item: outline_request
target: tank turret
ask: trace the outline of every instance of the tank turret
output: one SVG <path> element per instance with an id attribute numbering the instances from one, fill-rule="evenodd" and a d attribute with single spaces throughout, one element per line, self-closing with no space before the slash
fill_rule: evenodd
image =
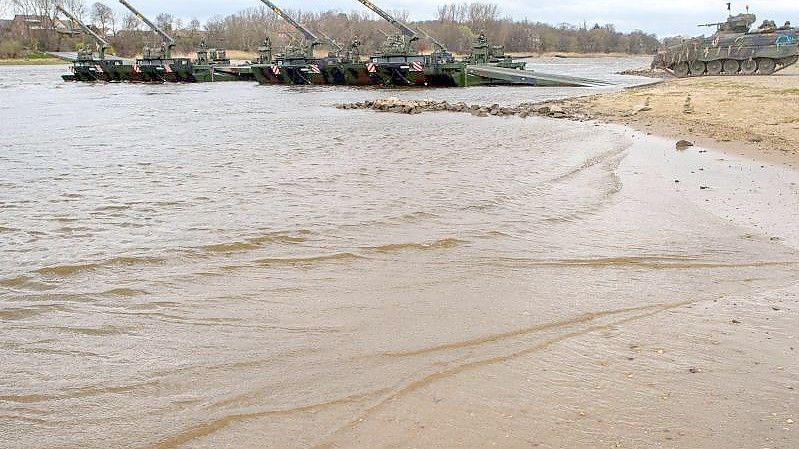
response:
<path id="1" fill-rule="evenodd" d="M 747 33 L 756 21 L 756 15 L 747 13 L 745 14 L 740 14 L 733 16 L 731 14 L 725 22 L 702 24 L 698 26 L 702 27 L 717 27 L 717 31 L 716 34 L 723 33 Z"/>

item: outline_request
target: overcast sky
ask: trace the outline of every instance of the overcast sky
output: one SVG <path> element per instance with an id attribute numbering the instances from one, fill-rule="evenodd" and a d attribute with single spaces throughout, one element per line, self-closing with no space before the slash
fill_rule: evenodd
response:
<path id="1" fill-rule="evenodd" d="M 498 4 L 503 15 L 519 20 L 526 18 L 530 20 L 556 24 L 564 22 L 575 24 L 614 23 L 620 31 L 629 31 L 638 29 L 664 36 L 683 34 L 700 34 L 708 30 L 696 28 L 697 24 L 724 20 L 726 6 L 724 1 L 704 0 L 611 0 L 598 1 L 577 0 L 484 0 L 484 2 Z M 180 17 L 188 18 L 195 17 L 204 20 L 215 15 L 226 15 L 245 8 L 261 5 L 260 0 L 175 0 L 167 2 L 162 0 L 130 0 L 145 14 L 153 16 L 160 12 L 168 12 Z M 747 3 L 760 20 L 769 18 L 781 25 L 787 20 L 799 27 L 799 0 L 754 0 L 749 2 L 733 2 L 733 13 L 744 11 Z M 408 10 L 411 20 L 435 19 L 437 5 L 453 2 L 453 0 L 372 0 L 376 5 L 388 10 Z M 338 10 L 345 11 L 365 9 L 355 0 L 271 0 L 284 9 Z M 122 6 L 115 0 L 101 0 L 106 3 L 122 10 Z"/>

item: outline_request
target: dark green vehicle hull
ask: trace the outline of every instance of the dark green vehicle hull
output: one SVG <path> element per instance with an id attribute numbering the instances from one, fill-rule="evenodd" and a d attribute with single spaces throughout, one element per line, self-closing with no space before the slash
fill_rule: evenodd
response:
<path id="1" fill-rule="evenodd" d="M 138 80 L 138 75 L 134 71 L 134 66 L 131 64 L 126 64 L 121 61 L 115 60 L 98 60 L 96 61 L 75 61 L 71 69 L 71 74 L 61 76 L 66 81 L 95 82 L 131 82 Z"/>
<path id="2" fill-rule="evenodd" d="M 143 83 L 186 83 L 209 82 L 238 81 L 250 81 L 256 80 L 249 66 L 227 66 L 221 67 L 206 65 L 195 65 L 188 59 L 179 58 L 171 60 L 159 61 L 149 61 L 139 60 L 134 64 L 127 63 L 117 60 L 87 61 L 76 61 L 71 68 L 72 73 L 61 76 L 65 81 L 88 82 L 120 82 Z"/>
<path id="3" fill-rule="evenodd" d="M 406 87 L 418 86 L 425 87 L 461 87 L 469 85 L 466 68 L 466 64 L 460 63 L 439 64 L 432 67 L 425 67 L 420 71 L 415 71 L 405 64 L 376 65 L 371 69 L 364 63 L 331 63 L 326 65 L 318 64 L 318 71 L 307 66 L 297 66 L 253 65 L 252 70 L 254 77 L 260 84 L 271 85 L 330 85 L 353 86 Z"/>

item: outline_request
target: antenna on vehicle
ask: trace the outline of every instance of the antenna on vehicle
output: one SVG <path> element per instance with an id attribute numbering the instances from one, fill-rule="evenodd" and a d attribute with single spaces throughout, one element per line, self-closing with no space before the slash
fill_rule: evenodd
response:
<path id="1" fill-rule="evenodd" d="M 728 2 L 726 3 L 728 12 L 731 17 L 731 2 Z"/>

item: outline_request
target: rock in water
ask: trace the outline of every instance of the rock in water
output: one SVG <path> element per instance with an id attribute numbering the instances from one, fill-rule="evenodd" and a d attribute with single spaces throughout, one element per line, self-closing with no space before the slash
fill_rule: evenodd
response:
<path id="1" fill-rule="evenodd" d="M 689 147 L 695 146 L 693 145 L 695 144 L 691 142 L 686 140 L 679 140 L 676 144 L 676 148 L 679 150 L 683 150 Z"/>

